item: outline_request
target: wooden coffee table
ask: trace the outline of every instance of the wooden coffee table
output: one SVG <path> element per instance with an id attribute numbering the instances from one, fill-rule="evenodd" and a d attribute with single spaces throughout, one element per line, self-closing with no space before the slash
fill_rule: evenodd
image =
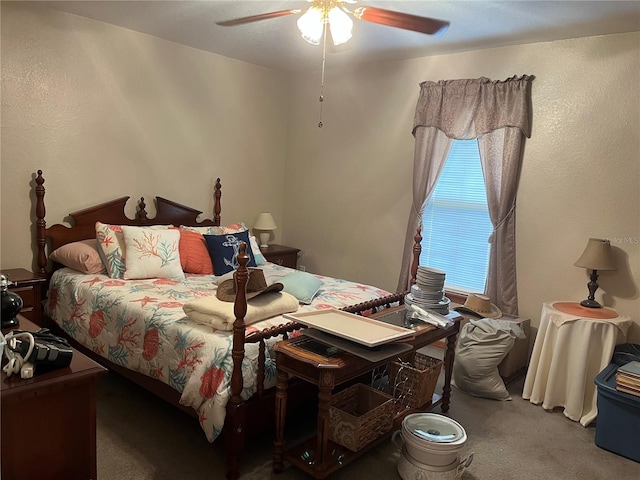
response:
<path id="1" fill-rule="evenodd" d="M 371 448 L 388 438 L 391 432 L 357 451 L 353 452 L 329 440 L 330 418 L 329 410 L 332 402 L 332 392 L 335 387 L 356 379 L 388 363 L 389 359 L 373 362 L 343 351 L 333 352 L 307 336 L 303 335 L 277 343 L 275 349 L 278 374 L 276 389 L 276 434 L 274 443 L 273 471 L 282 472 L 285 459 L 316 479 L 323 479 L 338 469 L 354 460 Z M 318 386 L 318 412 L 316 436 L 285 451 L 284 431 L 286 418 L 288 376 L 293 376 Z M 394 419 L 394 427 L 398 429 L 404 416 L 411 412 L 431 410 L 440 404 L 443 413 L 449 410 L 452 370 L 460 316 L 452 326 L 446 329 L 439 329 L 430 325 L 423 325 L 413 328 L 416 332 L 414 339 L 408 342 L 413 347 L 406 355 L 408 356 L 420 348 L 446 338 L 446 347 L 444 361 L 444 383 L 442 395 L 435 395 L 431 402 L 417 409 L 405 409 L 397 413 Z M 388 314 L 392 309 L 388 309 L 376 315 Z M 392 307 L 397 310 L 405 307 Z"/>

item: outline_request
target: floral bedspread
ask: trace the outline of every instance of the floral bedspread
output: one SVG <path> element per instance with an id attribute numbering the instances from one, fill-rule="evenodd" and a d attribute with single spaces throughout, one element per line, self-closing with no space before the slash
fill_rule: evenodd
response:
<path id="1" fill-rule="evenodd" d="M 183 304 L 193 299 L 215 295 L 214 276 L 189 275 L 183 280 L 156 279 L 140 280 L 112 279 L 105 275 L 87 275 L 68 268 L 62 268 L 53 274 L 44 311 L 73 338 L 93 351 L 114 363 L 162 381 L 182 393 L 180 403 L 194 408 L 198 413 L 199 421 L 209 441 L 213 442 L 221 432 L 224 422 L 227 401 L 230 397 L 230 381 L 232 369 L 232 332 L 222 331 L 189 320 L 182 309 Z M 338 308 L 389 295 L 386 291 L 374 287 L 318 275 L 324 283 L 311 305 L 301 306 L 298 311 Z M 248 398 L 257 390 L 257 370 L 258 344 L 246 344 L 242 367 L 244 387 L 241 397 Z M 277 338 L 267 340 L 265 389 L 275 385 L 276 376 L 274 348 Z M 293 270 L 267 262 L 262 267 L 268 282 L 276 280 Z M 285 323 L 285 319 L 279 316 L 246 326 L 246 333 Z"/>

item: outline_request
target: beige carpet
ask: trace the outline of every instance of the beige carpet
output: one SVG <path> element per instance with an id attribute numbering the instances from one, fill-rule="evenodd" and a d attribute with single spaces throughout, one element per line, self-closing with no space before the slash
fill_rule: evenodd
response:
<path id="1" fill-rule="evenodd" d="M 521 398 L 522 381 L 511 386 L 512 401 L 505 402 L 476 398 L 454 389 L 449 415 L 463 425 L 469 438 L 462 455 L 474 452 L 473 462 L 463 476 L 463 480 L 563 480 L 567 479 L 594 480 L 628 480 L 640 478 L 640 464 L 601 449 L 594 444 L 595 430 L 593 426 L 586 428 L 564 417 L 560 409 L 550 413 Z M 101 377 L 98 395 L 98 479 L 103 480 L 165 480 L 223 480 L 226 467 L 222 442 L 209 443 L 195 420 L 114 374 Z M 363 479 L 400 479 L 396 469 L 399 450 L 390 440 L 328 478 L 332 480 Z M 248 445 L 242 464 L 242 480 L 294 480 L 309 478 L 291 465 L 280 474 L 272 474 L 270 461 L 272 433 Z M 313 432 L 315 419 L 307 418 L 287 425 L 287 441 L 294 441 Z"/>

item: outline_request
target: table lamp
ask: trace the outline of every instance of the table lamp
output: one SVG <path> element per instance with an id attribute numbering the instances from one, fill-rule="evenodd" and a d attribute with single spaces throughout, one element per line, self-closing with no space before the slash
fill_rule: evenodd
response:
<path id="1" fill-rule="evenodd" d="M 271 213 L 265 212 L 259 213 L 259 215 L 253 227 L 255 230 L 259 230 L 262 232 L 259 234 L 260 244 L 260 248 L 264 249 L 268 247 L 268 243 L 270 236 L 270 232 L 278 228 Z"/>
<path id="2" fill-rule="evenodd" d="M 595 293 L 599 286 L 597 282 L 599 270 L 615 270 L 615 264 L 611 250 L 611 246 L 609 241 L 605 239 L 589 238 L 588 242 L 582 255 L 574 264 L 575 266 L 593 270 L 590 276 L 590 281 L 588 285 L 589 294 L 588 298 L 579 303 L 581 306 L 592 308 L 601 308 L 602 306 L 595 299 Z"/>

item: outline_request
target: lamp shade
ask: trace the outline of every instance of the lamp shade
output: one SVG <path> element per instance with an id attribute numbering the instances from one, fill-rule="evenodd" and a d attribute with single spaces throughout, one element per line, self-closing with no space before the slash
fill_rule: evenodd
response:
<path id="1" fill-rule="evenodd" d="M 259 230 L 269 231 L 277 229 L 277 226 L 271 213 L 263 212 L 259 214 L 257 219 L 253 227 L 254 229 Z"/>
<path id="2" fill-rule="evenodd" d="M 298 27 L 303 38 L 308 42 L 314 45 L 319 45 L 323 33 L 324 25 L 323 13 L 321 9 L 316 7 L 311 7 L 308 11 L 299 18 L 297 22 Z"/>
<path id="3" fill-rule="evenodd" d="M 610 243 L 607 239 L 589 238 L 588 242 L 581 256 L 574 264 L 575 266 L 593 270 L 616 270 Z"/>
<path id="4" fill-rule="evenodd" d="M 312 6 L 297 21 L 298 28 L 303 38 L 308 42 L 318 46 L 325 30 L 325 26 L 328 22 L 331 32 L 331 34 L 334 45 L 339 45 L 348 41 L 352 36 L 353 21 L 342 9 L 337 6 L 332 8 L 328 5 L 323 5 L 322 7 Z"/>
<path id="5" fill-rule="evenodd" d="M 334 45 L 339 45 L 347 42 L 352 37 L 352 33 L 353 22 L 345 12 L 338 7 L 335 7 L 330 10 L 328 15 L 331 34 Z"/>

